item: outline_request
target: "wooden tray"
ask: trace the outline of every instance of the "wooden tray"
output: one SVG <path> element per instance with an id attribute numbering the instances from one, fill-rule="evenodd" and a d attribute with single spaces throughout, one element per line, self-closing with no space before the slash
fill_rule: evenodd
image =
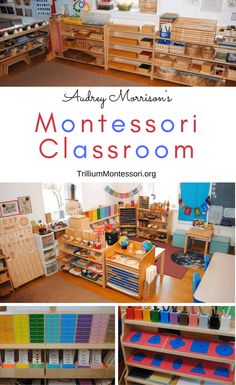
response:
<path id="1" fill-rule="evenodd" d="M 117 62 L 113 61 L 109 61 L 108 63 L 108 67 L 120 70 L 135 71 L 137 67 L 134 65 L 129 64 L 125 63 Z"/>
<path id="2" fill-rule="evenodd" d="M 120 56 L 131 58 L 137 58 L 137 53 L 135 52 L 124 50 L 114 49 L 110 48 L 109 50 L 109 54 Z"/>
<path id="3" fill-rule="evenodd" d="M 139 44 L 139 40 L 138 39 L 124 38 L 116 36 L 111 36 L 110 38 L 110 42 L 114 43 L 132 45 L 137 46 Z"/>
<path id="4" fill-rule="evenodd" d="M 138 32 L 140 31 L 140 27 L 135 25 L 131 25 L 115 24 L 110 24 L 109 26 L 110 30 L 116 31 L 133 32 Z"/>

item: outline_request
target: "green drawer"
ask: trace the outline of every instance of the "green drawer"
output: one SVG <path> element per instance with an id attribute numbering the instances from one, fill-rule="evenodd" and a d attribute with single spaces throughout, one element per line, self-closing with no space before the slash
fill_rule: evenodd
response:
<path id="1" fill-rule="evenodd" d="M 31 314 L 30 316 L 29 314 L 29 319 L 32 320 L 39 319 L 44 320 L 44 315 L 42 314 Z"/>

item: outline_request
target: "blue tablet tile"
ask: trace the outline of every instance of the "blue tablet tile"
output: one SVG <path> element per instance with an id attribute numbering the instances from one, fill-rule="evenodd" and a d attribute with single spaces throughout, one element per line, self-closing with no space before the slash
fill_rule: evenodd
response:
<path id="1" fill-rule="evenodd" d="M 165 357 L 161 354 L 157 354 L 153 360 L 151 364 L 151 365 L 159 367 L 161 364 L 164 358 Z"/>
<path id="2" fill-rule="evenodd" d="M 146 357 L 144 353 L 142 352 L 137 352 L 139 353 L 135 353 L 134 356 L 134 361 L 140 362 L 143 361 L 144 358 Z"/>
<path id="3" fill-rule="evenodd" d="M 176 359 L 173 363 L 173 368 L 174 370 L 178 370 L 182 367 L 183 363 L 183 360 L 180 358 Z"/>
<path id="4" fill-rule="evenodd" d="M 191 372 L 201 374 L 206 374 L 205 371 L 205 370 L 202 364 L 200 363 L 196 365 L 191 371 Z"/>
<path id="5" fill-rule="evenodd" d="M 158 335 L 150 337 L 147 341 L 148 343 L 156 345 L 160 344 L 161 340 L 160 336 Z"/>
<path id="6" fill-rule="evenodd" d="M 217 354 L 223 357 L 225 357 L 229 356 L 233 354 L 233 348 L 229 345 L 225 344 L 221 344 L 217 346 L 216 349 L 215 348 Z"/>
<path id="7" fill-rule="evenodd" d="M 136 343 L 137 342 L 141 339 L 142 335 L 142 333 L 136 333 L 130 338 L 130 342 Z"/>
<path id="8" fill-rule="evenodd" d="M 170 342 L 170 346 L 171 345 L 173 349 L 178 349 L 186 345 L 185 344 L 185 343 L 181 337 L 179 337 L 175 339 Z"/>
<path id="9" fill-rule="evenodd" d="M 220 366 L 216 367 L 216 368 L 214 372 L 214 375 L 222 377 L 226 377 L 228 378 L 230 377 L 230 373 L 228 368 L 227 367 L 223 367 Z"/>

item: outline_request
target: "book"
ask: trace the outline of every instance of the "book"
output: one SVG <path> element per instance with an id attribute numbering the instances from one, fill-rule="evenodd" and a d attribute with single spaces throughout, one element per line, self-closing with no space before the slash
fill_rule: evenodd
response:
<path id="1" fill-rule="evenodd" d="M 169 374 L 161 373 L 154 373 L 149 377 L 149 381 L 153 382 L 154 384 L 163 385 L 161 384 L 169 385 L 171 383 L 173 376 Z"/>

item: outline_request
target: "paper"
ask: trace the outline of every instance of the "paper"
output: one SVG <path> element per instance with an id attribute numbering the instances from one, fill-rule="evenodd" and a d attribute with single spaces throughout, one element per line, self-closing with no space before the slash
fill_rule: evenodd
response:
<path id="1" fill-rule="evenodd" d="M 223 6 L 223 0 L 202 0 L 201 3 L 201 11 L 203 12 L 220 13 L 222 12 Z"/>
<path id="2" fill-rule="evenodd" d="M 223 216 L 223 210 L 224 210 L 223 206 L 212 206 L 209 208 L 209 212 L 208 223 L 216 225 L 216 224 L 220 224 Z"/>
<path id="3" fill-rule="evenodd" d="M 180 378 L 177 383 L 177 385 L 188 385 L 199 384 L 199 385 L 201 384 L 201 380 L 193 379 L 189 379 L 180 377 Z M 206 383 L 204 384 L 206 385 Z"/>

